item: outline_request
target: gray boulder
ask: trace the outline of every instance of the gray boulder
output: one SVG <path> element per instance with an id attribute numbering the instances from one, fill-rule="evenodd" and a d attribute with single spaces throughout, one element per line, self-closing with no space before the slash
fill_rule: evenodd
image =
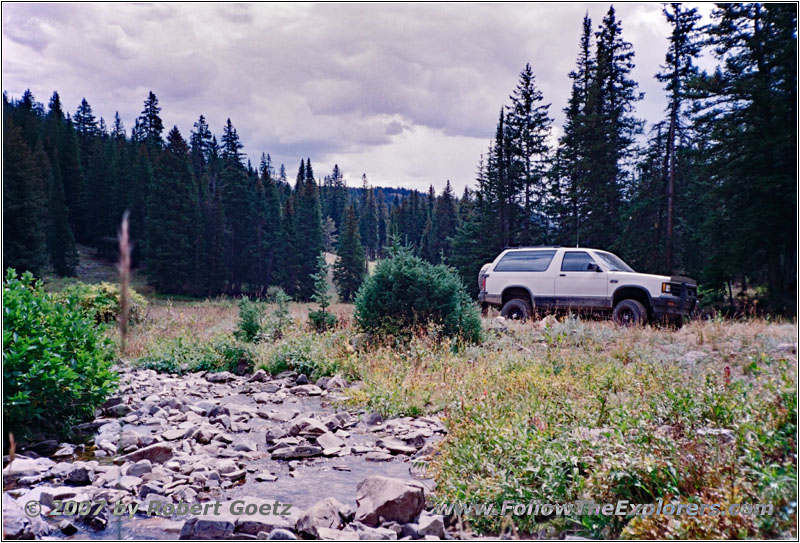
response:
<path id="1" fill-rule="evenodd" d="M 333 498 L 329 498 L 316 503 L 304 512 L 297 521 L 295 526 L 295 530 L 302 535 L 306 535 L 314 538 L 318 537 L 318 529 L 323 528 L 340 529 L 344 527 L 346 521 L 352 517 L 352 509 Z"/>
<path id="2" fill-rule="evenodd" d="M 376 527 L 383 521 L 393 521 L 403 524 L 411 522 L 418 517 L 425 504 L 424 487 L 419 483 L 380 476 L 371 476 L 360 483 L 357 488 L 356 500 L 358 508 L 355 516 L 356 520 L 368 526 Z"/>

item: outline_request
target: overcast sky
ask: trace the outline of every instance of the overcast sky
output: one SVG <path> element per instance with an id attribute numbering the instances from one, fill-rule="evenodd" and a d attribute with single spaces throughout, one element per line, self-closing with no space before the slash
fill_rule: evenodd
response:
<path id="1" fill-rule="evenodd" d="M 583 15 L 588 12 L 596 28 L 611 4 L 185 4 L 2 4 L 2 88 L 16 99 L 27 87 L 45 105 L 55 89 L 71 113 L 85 96 L 97 116 L 110 121 L 118 109 L 129 133 L 149 89 L 158 95 L 166 128 L 177 125 L 186 138 L 200 113 L 205 115 L 218 139 L 224 122 L 230 116 L 255 166 L 262 151 L 270 153 L 277 164 L 284 163 L 292 180 L 302 157 L 311 156 L 317 178 L 327 174 L 338 162 L 351 186 L 358 185 L 364 171 L 373 185 L 426 189 L 430 183 L 440 190 L 448 178 L 459 192 L 472 185 L 479 156 L 488 147 L 501 105 L 506 104 L 525 62 L 530 62 L 559 133 L 570 88 L 568 72 L 574 68 Z M 624 3 L 616 6 L 625 38 L 634 45 L 636 67 L 633 74 L 646 98 L 637 105 L 638 115 L 652 122 L 661 118 L 665 103 L 664 93 L 654 78 L 666 51 L 669 28 L 657 3 Z M 700 11 L 707 15 L 712 7 L 706 3 Z"/>

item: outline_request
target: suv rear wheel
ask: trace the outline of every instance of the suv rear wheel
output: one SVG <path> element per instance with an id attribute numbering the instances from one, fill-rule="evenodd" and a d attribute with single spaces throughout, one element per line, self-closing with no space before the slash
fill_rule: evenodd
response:
<path id="1" fill-rule="evenodd" d="M 621 301 L 614 307 L 612 315 L 613 321 L 620 326 L 636 326 L 645 324 L 647 321 L 647 311 L 643 304 L 637 300 L 633 299 L 626 299 Z"/>
<path id="2" fill-rule="evenodd" d="M 525 321 L 531 316 L 532 312 L 531 306 L 526 300 L 519 298 L 514 298 L 507 301 L 503 306 L 501 310 L 501 316 L 510 320 L 518 320 Z"/>

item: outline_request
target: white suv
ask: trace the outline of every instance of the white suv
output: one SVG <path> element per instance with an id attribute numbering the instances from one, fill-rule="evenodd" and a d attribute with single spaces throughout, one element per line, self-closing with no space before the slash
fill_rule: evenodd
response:
<path id="1" fill-rule="evenodd" d="M 621 325 L 640 324 L 656 320 L 666 320 L 679 326 L 697 305 L 697 286 L 694 280 L 679 276 L 666 276 L 637 273 L 614 254 L 599 249 L 550 247 L 523 247 L 504 250 L 492 263 L 485 264 L 479 274 L 480 300 L 485 308 L 492 305 L 501 308 L 501 315 L 507 318 L 525 320 L 535 312 L 562 311 L 591 312 L 610 312 L 614 321 Z"/>

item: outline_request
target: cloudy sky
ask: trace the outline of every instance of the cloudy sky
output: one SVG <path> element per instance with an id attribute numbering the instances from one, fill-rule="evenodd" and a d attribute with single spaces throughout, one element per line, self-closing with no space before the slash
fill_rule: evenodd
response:
<path id="1" fill-rule="evenodd" d="M 424 189 L 430 184 L 440 189 L 449 178 L 458 191 L 473 183 L 476 163 L 489 144 L 501 105 L 507 103 L 524 63 L 530 62 L 554 119 L 557 136 L 571 85 L 567 75 L 574 65 L 583 16 L 587 11 L 597 27 L 610 4 L 206 4 L 6 4 L 2 5 L 2 88 L 16 98 L 28 87 L 45 105 L 54 89 L 71 112 L 85 96 L 98 116 L 110 120 L 118 110 L 129 131 L 150 89 L 158 95 L 166 127 L 177 125 L 187 138 L 199 114 L 204 114 L 217 135 L 229 116 L 245 144 L 244 150 L 256 165 L 262 151 L 268 152 L 294 176 L 301 157 L 310 156 L 318 178 L 326 174 L 338 163 L 352 186 L 358 184 L 364 171 L 372 184 Z M 664 57 L 669 29 L 658 3 L 625 3 L 616 5 L 625 38 L 633 44 L 636 56 L 634 76 L 647 96 L 638 105 L 638 115 L 652 122 L 661 117 L 665 104 L 664 93 L 653 77 Z M 700 11 L 707 15 L 711 7 L 705 4 Z"/>

